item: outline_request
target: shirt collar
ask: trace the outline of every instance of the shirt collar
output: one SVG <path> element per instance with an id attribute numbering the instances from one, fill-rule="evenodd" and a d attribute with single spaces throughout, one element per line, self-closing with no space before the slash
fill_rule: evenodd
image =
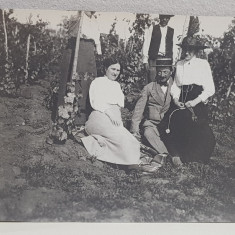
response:
<path id="1" fill-rule="evenodd" d="M 159 24 L 160 28 L 164 30 L 165 28 L 166 30 L 168 26 L 167 25 L 165 26 L 164 27 Z"/>
<path id="2" fill-rule="evenodd" d="M 162 84 L 157 81 L 155 81 L 156 85 L 164 86 L 168 86 L 170 81 L 170 77 L 167 82 L 164 84 Z"/>
<path id="3" fill-rule="evenodd" d="M 196 55 L 194 55 L 191 60 L 187 61 L 184 61 L 184 64 L 189 64 L 194 63 L 194 62 L 196 59 Z"/>

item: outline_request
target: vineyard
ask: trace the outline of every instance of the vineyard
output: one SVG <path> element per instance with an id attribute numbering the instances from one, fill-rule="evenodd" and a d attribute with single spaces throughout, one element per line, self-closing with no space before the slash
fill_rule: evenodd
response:
<path id="1" fill-rule="evenodd" d="M 210 165 L 202 165 L 198 163 L 191 163 L 181 168 L 175 168 L 168 164 L 153 175 L 143 177 L 139 173 L 129 174 L 119 167 L 95 161 L 88 154 L 81 144 L 72 135 L 79 128 L 72 122 L 77 110 L 74 89 L 71 84 L 67 84 L 67 92 L 64 106 L 57 107 L 61 60 L 63 52 L 67 43 L 67 28 L 68 20 L 64 20 L 60 30 L 55 31 L 48 28 L 48 23 L 39 18 L 34 25 L 29 17 L 27 24 L 20 23 L 12 16 L 13 10 L 0 10 L 0 155 L 1 159 L 0 172 L 0 221 L 69 221 L 92 222 L 234 222 L 235 208 L 235 177 L 234 173 L 235 163 L 235 127 L 235 92 L 234 88 L 235 66 L 235 19 L 231 24 L 229 31 L 221 38 L 214 38 L 206 34 L 203 39 L 209 43 L 213 50 L 209 55 L 208 59 L 212 69 L 216 89 L 216 93 L 209 102 L 211 126 L 216 137 L 217 143 Z M 149 15 L 145 14 L 137 14 L 131 29 L 131 36 L 127 42 L 120 40 L 115 30 L 115 22 L 111 27 L 109 35 L 102 38 L 102 56 L 97 56 L 97 65 L 98 75 L 103 74 L 103 60 L 112 53 L 115 53 L 123 65 L 123 72 L 119 80 L 126 97 L 126 106 L 122 113 L 124 121 L 128 125 L 136 99 L 140 91 L 146 82 L 146 74 L 143 66 L 140 62 L 144 28 L 150 24 Z"/>

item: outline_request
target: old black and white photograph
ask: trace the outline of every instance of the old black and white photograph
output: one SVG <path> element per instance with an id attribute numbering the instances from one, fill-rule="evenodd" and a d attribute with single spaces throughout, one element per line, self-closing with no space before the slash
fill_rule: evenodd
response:
<path id="1" fill-rule="evenodd" d="M 0 191 L 0 222 L 38 222 L 159 223 L 184 223 L 193 222 L 202 223 L 235 222 L 235 79 L 235 17 L 227 16 L 170 15 L 161 12 L 152 14 L 142 13 L 85 11 L 86 10 L 0 9 Z"/>

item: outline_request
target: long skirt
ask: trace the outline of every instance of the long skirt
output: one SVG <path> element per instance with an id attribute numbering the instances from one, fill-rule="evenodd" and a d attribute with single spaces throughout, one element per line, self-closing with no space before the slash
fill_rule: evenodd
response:
<path id="1" fill-rule="evenodd" d="M 131 165 L 140 163 L 140 145 L 136 138 L 122 125 L 118 126 L 113 125 L 107 115 L 101 112 L 97 111 L 93 111 L 85 125 L 85 130 L 90 135 L 81 139 L 85 147 L 90 154 L 100 160 L 111 163 L 123 165 Z"/>
<path id="2" fill-rule="evenodd" d="M 174 155 L 177 154 L 181 157 L 183 162 L 199 161 L 200 162 L 207 163 L 213 151 L 215 144 L 215 138 L 213 133 L 209 125 L 208 120 L 208 112 L 207 108 L 205 104 L 201 102 L 193 108 L 194 114 L 196 115 L 196 119 L 190 110 L 188 109 L 179 110 L 175 107 L 171 110 L 170 114 L 172 114 L 169 120 L 170 133 L 168 135 L 168 146 L 170 150 Z M 187 86 L 184 86 L 183 91 L 186 91 L 181 93 L 180 101 L 182 97 L 186 97 L 185 103 L 186 101 L 195 99 L 202 91 L 202 87 L 195 85 L 191 85 Z M 177 110 L 173 113 L 172 111 Z"/>

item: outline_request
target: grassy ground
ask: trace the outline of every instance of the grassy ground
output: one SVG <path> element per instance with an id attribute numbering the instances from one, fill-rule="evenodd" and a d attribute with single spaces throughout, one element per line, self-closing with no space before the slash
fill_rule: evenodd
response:
<path id="1" fill-rule="evenodd" d="M 234 138 L 224 132 L 216 132 L 217 127 L 213 127 L 217 142 L 210 164 L 204 165 L 197 163 L 192 163 L 180 168 L 174 168 L 169 164 L 162 168 L 155 174 L 148 176 L 143 176 L 138 173 L 127 174 L 125 171 L 97 161 L 93 162 L 87 159 L 88 155 L 83 147 L 71 140 L 67 141 L 65 145 L 48 145 L 45 141 L 51 128 L 50 113 L 43 105 L 43 101 L 47 92 L 49 81 L 43 81 L 36 85 L 24 88 L 20 97 L 16 99 L 10 98 L 0 98 L 0 155 L 1 159 L 0 172 L 0 221 L 69 221 L 92 222 L 235 222 L 235 147 Z"/>

